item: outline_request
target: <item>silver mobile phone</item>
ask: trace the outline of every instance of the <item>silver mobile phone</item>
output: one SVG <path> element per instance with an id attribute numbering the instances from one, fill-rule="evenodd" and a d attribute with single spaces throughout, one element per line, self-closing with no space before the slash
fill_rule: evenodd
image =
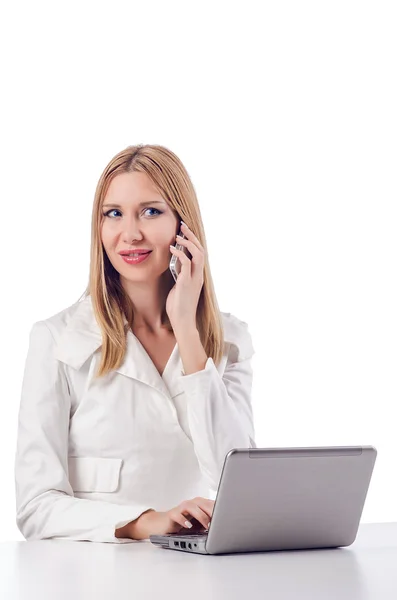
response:
<path id="1" fill-rule="evenodd" d="M 172 274 L 175 281 L 176 282 L 181 269 L 181 264 L 179 258 L 175 255 L 173 254 L 170 261 L 169 266 L 169 268 Z M 175 247 L 176 249 L 184 251 L 186 255 L 187 253 L 187 249 L 183 246 L 177 243 L 176 242 Z M 186 239 L 186 236 L 180 231 L 179 230 L 179 235 L 184 239 Z"/>

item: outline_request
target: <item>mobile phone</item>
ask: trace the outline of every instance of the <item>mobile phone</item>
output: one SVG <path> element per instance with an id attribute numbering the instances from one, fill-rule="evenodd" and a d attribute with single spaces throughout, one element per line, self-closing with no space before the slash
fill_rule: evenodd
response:
<path id="1" fill-rule="evenodd" d="M 181 264 L 179 259 L 178 256 L 177 256 L 173 254 L 170 261 L 169 266 L 169 268 L 172 274 L 175 281 L 176 282 L 181 269 Z M 184 251 L 185 254 L 187 254 L 187 249 L 183 246 L 177 243 L 176 242 L 175 247 L 176 249 Z M 186 236 L 180 231 L 179 230 L 179 236 L 186 240 Z"/>

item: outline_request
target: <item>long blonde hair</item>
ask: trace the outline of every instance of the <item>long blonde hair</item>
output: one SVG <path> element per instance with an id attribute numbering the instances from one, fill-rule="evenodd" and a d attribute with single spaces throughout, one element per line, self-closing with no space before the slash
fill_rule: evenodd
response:
<path id="1" fill-rule="evenodd" d="M 224 337 L 221 314 L 218 306 L 208 260 L 207 247 L 203 224 L 196 194 L 188 173 L 179 158 L 163 145 L 141 145 L 129 146 L 114 156 L 105 168 L 97 184 L 93 205 L 91 231 L 91 253 L 89 283 L 80 300 L 90 295 L 94 314 L 102 334 L 102 345 L 101 360 L 95 377 L 101 377 L 118 368 L 123 362 L 127 346 L 126 331 L 132 327 L 134 315 L 132 302 L 120 283 L 119 273 L 113 267 L 103 247 L 100 234 L 103 218 L 101 207 L 106 193 L 113 178 L 122 173 L 143 172 L 148 176 L 170 206 L 194 233 L 206 251 L 204 270 L 204 280 L 197 308 L 197 316 L 196 320 L 201 342 L 208 357 L 212 357 L 215 364 L 219 363 L 223 353 Z M 161 322 L 172 332 L 172 328 L 164 306 Z M 170 289 L 174 283 L 172 279 Z"/>

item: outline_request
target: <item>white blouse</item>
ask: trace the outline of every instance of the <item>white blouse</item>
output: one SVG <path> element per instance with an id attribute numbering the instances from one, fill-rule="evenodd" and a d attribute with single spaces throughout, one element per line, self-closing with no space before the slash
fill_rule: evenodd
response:
<path id="1" fill-rule="evenodd" d="M 92 380 L 100 359 L 101 333 L 92 309 L 91 296 L 48 318 L 33 324 L 24 372 L 18 422 L 17 446 L 15 459 L 16 523 L 25 539 L 64 539 L 100 542 L 129 543 L 137 540 L 114 537 L 115 530 L 136 519 L 146 510 L 166 511 L 195 496 L 215 497 L 226 454 L 233 448 L 256 447 L 251 402 L 252 376 L 251 360 L 254 350 L 247 324 L 229 313 L 222 313 L 225 343 L 223 356 L 218 368 L 210 356 L 203 370 L 185 376 L 177 343 L 161 376 L 142 344 L 130 329 L 127 333 L 127 352 L 121 367 L 97 381 Z"/>

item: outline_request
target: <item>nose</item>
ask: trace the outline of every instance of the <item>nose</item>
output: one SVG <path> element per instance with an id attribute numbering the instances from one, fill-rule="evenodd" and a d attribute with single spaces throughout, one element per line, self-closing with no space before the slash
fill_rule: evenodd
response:
<path id="1" fill-rule="evenodd" d="M 124 243 L 132 244 L 134 240 L 142 240 L 143 236 L 139 226 L 137 222 L 133 219 L 129 220 L 127 219 L 125 222 L 125 226 L 123 232 Z"/>

